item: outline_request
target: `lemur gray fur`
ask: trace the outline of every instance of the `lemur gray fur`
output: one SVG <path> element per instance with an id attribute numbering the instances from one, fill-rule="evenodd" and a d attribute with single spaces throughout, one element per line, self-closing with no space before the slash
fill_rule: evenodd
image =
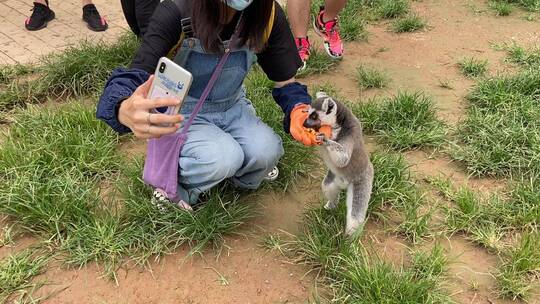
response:
<path id="1" fill-rule="evenodd" d="M 303 126 L 317 131 L 323 125 L 329 125 L 332 129 L 331 138 L 324 138 L 318 149 L 324 162 L 328 168 L 328 172 L 322 183 L 322 190 L 327 200 L 325 209 L 332 209 L 336 207 L 339 200 L 339 195 L 342 190 L 347 190 L 346 205 L 347 205 L 346 234 L 351 236 L 362 226 L 365 220 L 372 189 L 374 170 L 364 146 L 361 124 L 351 111 L 346 106 L 330 97 L 325 92 L 317 92 L 315 101 L 311 105 L 308 117 Z"/>

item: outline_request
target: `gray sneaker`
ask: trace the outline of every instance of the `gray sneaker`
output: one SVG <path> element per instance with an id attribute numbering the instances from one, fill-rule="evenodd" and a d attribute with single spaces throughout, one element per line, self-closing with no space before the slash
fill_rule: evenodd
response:
<path id="1" fill-rule="evenodd" d="M 279 170 L 276 165 L 268 174 L 264 179 L 265 181 L 269 181 L 270 182 L 274 181 L 278 178 L 279 174 Z"/>
<path id="2" fill-rule="evenodd" d="M 155 189 L 151 200 L 151 204 L 155 206 L 159 211 L 163 213 L 167 211 L 166 206 L 169 205 L 173 205 L 179 208 L 184 210 L 191 211 L 193 210 L 191 206 L 182 200 L 178 202 L 174 202 L 167 198 L 163 191 L 158 189 Z"/>

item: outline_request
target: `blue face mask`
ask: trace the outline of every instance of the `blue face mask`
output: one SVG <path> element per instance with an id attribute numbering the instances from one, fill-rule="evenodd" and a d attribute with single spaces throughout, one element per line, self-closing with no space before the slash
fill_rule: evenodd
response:
<path id="1" fill-rule="evenodd" d="M 254 0 L 225 0 L 226 4 L 233 9 L 239 11 L 241 11 L 248 7 L 253 1 Z"/>

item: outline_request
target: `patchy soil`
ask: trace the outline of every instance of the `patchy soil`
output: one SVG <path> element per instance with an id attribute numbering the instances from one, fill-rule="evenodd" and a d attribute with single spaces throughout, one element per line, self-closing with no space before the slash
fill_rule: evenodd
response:
<path id="1" fill-rule="evenodd" d="M 44 303 L 224 303 L 307 303 L 315 291 L 315 278 L 311 275 L 305 275 L 308 269 L 290 264 L 277 254 L 267 252 L 259 245 L 262 237 L 269 233 L 282 230 L 293 233 L 298 230 L 302 212 L 309 203 L 319 203 L 320 190 L 317 182 L 285 195 L 263 193 L 256 202 L 261 208 L 261 216 L 245 226 L 241 235 L 228 238 L 219 256 L 212 252 L 186 259 L 187 248 L 164 258 L 159 262 L 151 263 L 151 271 L 134 268 L 119 271 L 119 285 L 100 276 L 98 267 L 92 264 L 79 270 L 66 270 L 54 264 L 42 277 L 52 283 L 40 290 L 39 295 L 59 290 L 57 294 Z M 495 50 L 492 45 L 514 40 L 523 45 L 540 44 L 540 26 L 538 21 L 530 22 L 522 18 L 526 13 L 516 8 L 510 17 L 497 17 L 487 7 L 484 1 L 455 0 L 451 1 L 425 0 L 421 2 L 412 2 L 413 10 L 428 21 L 428 30 L 410 34 L 395 34 L 388 31 L 388 24 L 382 23 L 368 27 L 370 41 L 346 44 L 346 55 L 337 70 L 302 80 L 311 85 L 326 82 L 333 84 L 344 97 L 361 102 L 373 97 L 393 94 L 400 90 L 423 91 L 432 97 L 439 109 L 439 115 L 452 128 L 463 115 L 466 103 L 464 98 L 474 82 L 460 74 L 456 64 L 461 57 L 472 56 L 489 60 L 489 73 L 512 71 L 512 67 L 503 62 L 504 52 Z M 491 273 L 497 263 L 497 257 L 458 236 L 454 236 L 442 242 L 452 258 L 448 287 L 457 303 L 510 303 L 496 298 L 493 290 L 496 283 Z M 468 184 L 481 191 L 499 190 L 505 186 L 503 181 L 488 179 L 470 179 L 460 166 L 441 154 L 413 151 L 405 154 L 418 178 L 433 176 L 444 176 L 459 184 Z M 408 244 L 400 238 L 385 232 L 379 224 L 369 222 L 366 232 L 375 245 L 384 250 L 384 257 L 399 265 L 406 254 Z M 363 62 L 385 69 L 393 80 L 385 90 L 360 91 L 354 79 L 355 68 Z M 122 142 L 122 149 L 131 155 L 145 152 L 144 141 Z M 27 246 L 32 240 L 25 238 L 17 240 L 18 246 L 0 248 L 0 258 L 16 249 Z M 441 87 L 441 82 L 449 83 L 451 89 Z M 531 298 L 529 303 L 540 303 L 538 299 Z M 371 148 L 373 139 L 367 139 Z"/>
<path id="2" fill-rule="evenodd" d="M 159 262 L 151 262 L 148 269 L 132 268 L 119 270 L 117 286 L 112 280 L 100 277 L 100 270 L 94 263 L 81 269 L 67 270 L 55 262 L 45 274 L 36 280 L 44 279 L 52 284 L 41 288 L 38 294 L 45 295 L 59 290 L 58 294 L 42 303 L 60 304 L 75 303 L 193 303 L 305 303 L 314 292 L 314 277 L 306 272 L 305 268 L 290 263 L 282 256 L 277 253 L 268 252 L 260 246 L 262 238 L 269 233 L 273 233 L 283 230 L 295 233 L 303 213 L 304 203 L 316 199 L 313 194 L 303 191 L 282 195 L 270 194 L 261 196 L 257 204 L 262 215 L 244 227 L 237 236 L 226 238 L 224 246 L 220 252 L 207 251 L 203 256 L 187 257 L 190 249 L 186 248 L 172 255 L 163 257 Z"/>

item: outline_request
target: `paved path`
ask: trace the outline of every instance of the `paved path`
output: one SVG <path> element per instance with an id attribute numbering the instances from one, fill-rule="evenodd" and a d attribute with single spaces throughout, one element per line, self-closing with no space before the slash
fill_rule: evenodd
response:
<path id="1" fill-rule="evenodd" d="M 97 33 L 90 30 L 86 27 L 86 23 L 82 21 L 82 8 L 80 0 L 50 0 L 50 7 L 56 12 L 56 19 L 50 22 L 46 28 L 35 32 L 27 31 L 24 26 L 25 19 L 31 14 L 32 0 L 0 0 L 0 64 L 25 63 L 38 60 L 40 56 L 56 51 L 60 51 L 82 39 L 112 41 L 129 28 L 123 16 L 119 0 L 93 0 L 101 14 L 109 24 L 109 29 L 104 32 Z"/>

